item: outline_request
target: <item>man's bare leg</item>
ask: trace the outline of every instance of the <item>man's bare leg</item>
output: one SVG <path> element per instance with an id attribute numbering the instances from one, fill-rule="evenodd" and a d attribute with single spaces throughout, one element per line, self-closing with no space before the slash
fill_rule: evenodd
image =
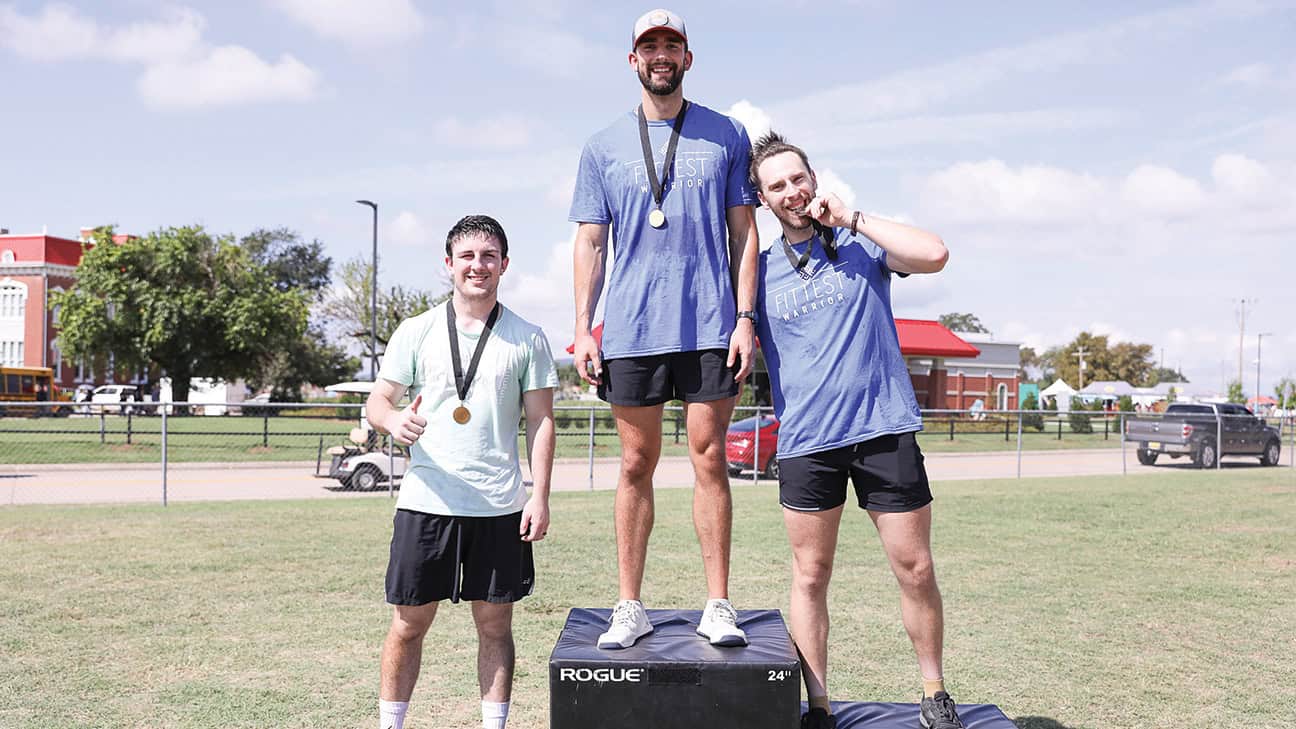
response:
<path id="1" fill-rule="evenodd" d="M 690 457 L 695 473 L 695 483 L 693 503 L 693 520 L 701 552 L 709 599 L 727 599 L 728 593 L 732 523 L 732 499 L 728 477 L 725 450 L 725 436 L 735 403 L 734 397 L 721 400 L 684 404 Z"/>
<path id="2" fill-rule="evenodd" d="M 936 579 L 930 545 L 931 508 L 929 504 L 915 511 L 900 513 L 869 512 L 900 588 L 902 621 L 914 647 L 921 672 L 925 682 L 943 679 L 943 605 Z"/>
<path id="3" fill-rule="evenodd" d="M 824 511 L 805 512 L 784 508 L 784 519 L 793 554 L 793 575 L 789 615 L 790 631 L 802 661 L 803 677 L 809 698 L 827 697 L 827 642 L 830 621 L 827 600 L 843 506 Z"/>
<path id="4" fill-rule="evenodd" d="M 510 701 L 515 662 L 515 648 L 511 626 L 513 611 L 512 603 L 497 604 L 484 601 L 472 601 L 472 613 L 478 636 L 478 678 L 482 701 L 501 703 Z"/>
<path id="5" fill-rule="evenodd" d="M 394 606 L 393 619 L 383 646 L 381 662 L 380 699 L 385 701 L 408 702 L 417 680 L 420 669 L 423 640 L 434 619 L 439 602 L 418 606 Z"/>
<path id="6" fill-rule="evenodd" d="M 614 504 L 620 600 L 640 600 L 648 543 L 654 520 L 653 476 L 660 456 L 663 405 L 639 407 L 613 405 L 611 409 L 616 421 L 622 450 L 620 472 Z"/>

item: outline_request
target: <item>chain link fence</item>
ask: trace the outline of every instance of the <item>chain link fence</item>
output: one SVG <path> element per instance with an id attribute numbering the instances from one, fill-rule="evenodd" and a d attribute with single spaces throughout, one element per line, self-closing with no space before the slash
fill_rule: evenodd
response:
<path id="1" fill-rule="evenodd" d="M 0 402 L 0 503 L 167 502 L 174 499 L 293 498 L 395 493 L 408 463 L 408 451 L 364 426 L 360 403 L 297 404 L 247 403 L 193 406 L 134 403 Z M 947 410 L 923 411 L 924 428 L 918 437 L 933 479 L 1129 473 L 1144 467 L 1217 468 L 1248 463 L 1296 466 L 1296 432 L 1291 415 L 1270 419 L 1223 411 L 1224 406 L 1200 405 L 1200 412 L 1156 413 Z M 618 474 L 620 445 L 612 412 L 605 404 L 561 402 L 555 407 L 556 451 L 554 489 L 613 488 Z M 729 474 L 736 484 L 769 482 L 778 478 L 778 423 L 769 407 L 737 407 L 723 444 Z M 684 408 L 667 405 L 662 422 L 662 462 L 656 475 L 659 486 L 692 484 Z M 525 438 L 519 437 L 519 452 L 525 455 Z"/>

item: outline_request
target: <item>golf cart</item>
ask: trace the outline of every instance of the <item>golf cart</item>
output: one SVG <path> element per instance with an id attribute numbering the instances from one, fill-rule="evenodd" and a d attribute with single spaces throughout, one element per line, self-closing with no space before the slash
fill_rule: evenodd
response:
<path id="1" fill-rule="evenodd" d="M 397 489 L 408 466 L 409 456 L 407 448 L 397 445 L 384 448 L 382 436 L 368 425 L 363 406 L 360 411 L 359 426 L 351 429 L 347 443 L 328 448 L 326 452 L 330 459 L 328 474 L 320 474 L 318 464 L 316 476 L 336 479 L 342 487 L 357 490 L 371 490 L 389 482 Z M 372 387 L 372 382 L 345 382 L 326 387 L 325 391 L 343 394 L 368 394 Z"/>

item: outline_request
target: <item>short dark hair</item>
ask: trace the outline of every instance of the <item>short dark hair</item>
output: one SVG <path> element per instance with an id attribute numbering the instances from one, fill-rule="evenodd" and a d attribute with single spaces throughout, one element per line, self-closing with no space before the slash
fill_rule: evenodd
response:
<path id="1" fill-rule="evenodd" d="M 807 155 L 801 148 L 788 142 L 783 136 L 771 130 L 757 140 L 753 147 L 749 171 L 749 178 L 752 185 L 757 191 L 761 188 L 757 172 L 759 165 L 771 157 L 786 152 L 793 152 L 799 156 L 808 171 L 812 171 Z"/>
<path id="2" fill-rule="evenodd" d="M 452 249 L 454 243 L 467 236 L 476 235 L 495 239 L 500 246 L 502 257 L 508 257 L 508 242 L 507 237 L 500 223 L 493 218 L 486 215 L 475 214 L 463 217 L 452 227 L 447 235 L 445 249 L 447 256 L 453 256 Z"/>

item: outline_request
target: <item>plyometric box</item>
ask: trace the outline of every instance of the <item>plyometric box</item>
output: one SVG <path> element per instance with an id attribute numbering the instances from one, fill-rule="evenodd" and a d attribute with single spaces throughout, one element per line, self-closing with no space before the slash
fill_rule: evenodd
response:
<path id="1" fill-rule="evenodd" d="M 598 636 L 607 629 L 610 609 L 572 609 L 550 659 L 550 729 L 738 729 L 787 729 L 798 726 L 800 714 L 800 666 L 781 614 L 775 610 L 745 610 L 738 613 L 738 625 L 746 632 L 750 644 L 745 647 L 714 647 L 695 633 L 702 611 L 676 610 L 647 610 L 655 631 L 625 650 L 601 650 L 595 646 Z"/>

